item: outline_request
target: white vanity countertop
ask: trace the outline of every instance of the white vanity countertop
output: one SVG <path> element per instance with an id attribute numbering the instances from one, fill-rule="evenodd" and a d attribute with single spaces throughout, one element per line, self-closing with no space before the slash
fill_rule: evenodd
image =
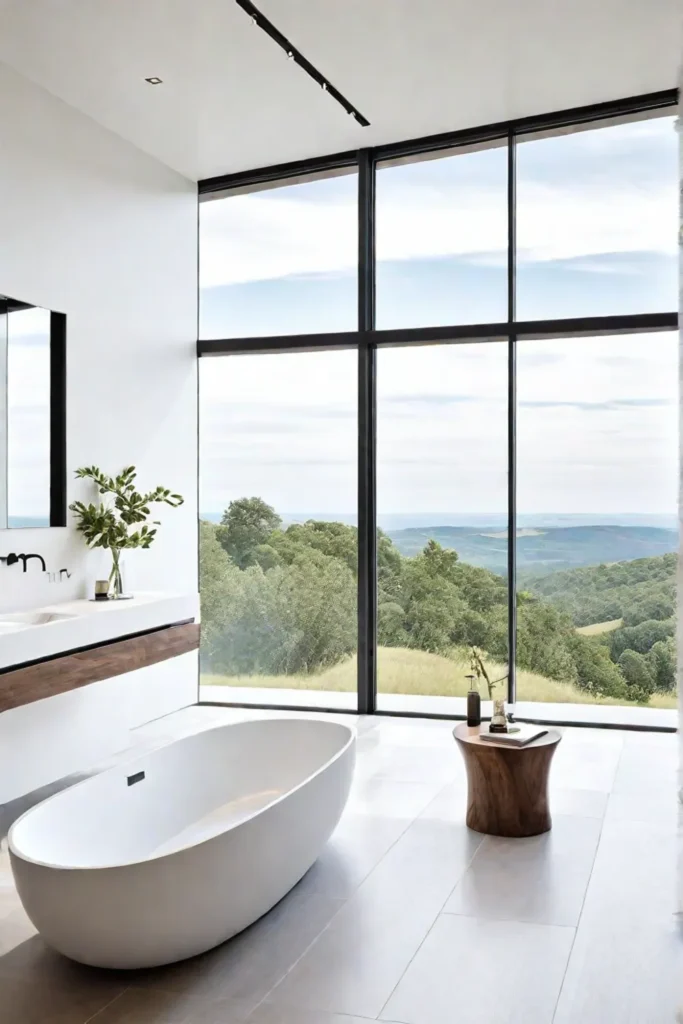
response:
<path id="1" fill-rule="evenodd" d="M 71 650 L 114 640 L 119 637 L 146 631 L 180 621 L 199 618 L 199 595 L 146 592 L 127 600 L 101 602 L 78 600 L 54 604 L 24 612 L 23 615 L 57 614 L 69 617 L 39 624 L 30 624 L 10 632 L 0 632 L 0 669 L 60 654 Z M 11 613 L 5 613 L 4 619 L 12 619 Z M 0 623 L 4 614 L 0 613 Z"/>

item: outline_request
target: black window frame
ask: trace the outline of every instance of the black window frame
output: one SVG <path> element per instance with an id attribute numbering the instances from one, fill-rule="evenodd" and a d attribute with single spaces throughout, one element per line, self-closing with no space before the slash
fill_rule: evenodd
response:
<path id="1" fill-rule="evenodd" d="M 351 169 L 358 174 L 358 327 L 356 331 L 197 340 L 197 358 L 242 354 L 357 349 L 358 356 L 358 672 L 357 713 L 457 719 L 465 716 L 403 712 L 383 712 L 377 704 L 376 437 L 377 430 L 376 357 L 378 348 L 401 345 L 454 344 L 505 340 L 508 347 L 508 536 L 516 537 L 517 418 L 516 397 L 517 373 L 516 348 L 518 339 L 587 337 L 678 330 L 678 311 L 518 321 L 516 317 L 516 139 L 540 132 L 568 129 L 661 111 L 675 113 L 680 91 L 675 89 L 404 141 L 209 178 L 198 182 L 199 199 L 230 194 L 233 190 L 291 183 L 298 178 Z M 459 148 L 498 141 L 507 148 L 507 320 L 503 322 L 377 330 L 375 324 L 376 254 L 376 173 L 381 162 L 443 152 L 455 153 Z M 508 703 L 514 707 L 516 700 L 516 543 L 508 543 Z M 656 731 L 675 731 L 674 727 L 555 721 L 548 716 L 543 723 Z M 344 709 L 300 705 L 299 710 L 340 712 Z M 291 706 L 253 703 L 242 706 L 291 710 Z"/>

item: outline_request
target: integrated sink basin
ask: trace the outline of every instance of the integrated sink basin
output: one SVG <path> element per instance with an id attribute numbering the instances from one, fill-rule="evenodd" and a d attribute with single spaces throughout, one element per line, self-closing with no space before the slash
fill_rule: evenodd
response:
<path id="1" fill-rule="evenodd" d="M 76 616 L 72 614 L 49 611 L 40 611 L 36 612 L 28 611 L 18 613 L 2 614 L 0 617 L 0 630 L 7 631 L 28 626 L 42 625 L 54 622 L 58 622 L 75 618 Z"/>
<path id="2" fill-rule="evenodd" d="M 56 657 L 88 647 L 96 646 L 168 625 L 190 621 L 198 617 L 198 595 L 168 594 L 152 592 L 137 594 L 131 600 L 98 602 L 84 598 L 25 609 L 15 608 L 4 611 L 0 608 L 0 679 L 4 670 L 16 668 L 45 659 Z"/>

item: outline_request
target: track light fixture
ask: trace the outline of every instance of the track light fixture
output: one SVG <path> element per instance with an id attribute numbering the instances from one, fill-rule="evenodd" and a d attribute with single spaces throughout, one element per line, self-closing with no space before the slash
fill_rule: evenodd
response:
<path id="1" fill-rule="evenodd" d="M 369 126 L 369 122 L 360 111 L 335 88 L 276 27 L 250 0 L 234 0 L 238 5 L 250 18 L 253 24 L 267 34 L 285 53 L 288 59 L 298 64 L 323 90 L 328 93 L 363 127 Z"/>

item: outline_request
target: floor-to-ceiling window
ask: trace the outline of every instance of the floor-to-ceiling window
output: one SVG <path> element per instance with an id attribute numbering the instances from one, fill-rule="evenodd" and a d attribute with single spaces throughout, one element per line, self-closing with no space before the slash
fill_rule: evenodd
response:
<path id="1" fill-rule="evenodd" d="M 383 710 L 448 711 L 453 697 L 466 695 L 473 656 L 480 656 L 492 685 L 507 677 L 508 640 L 507 437 L 507 345 L 504 340 L 381 349 L 377 359 L 377 518 L 381 533 L 378 548 L 378 707 Z"/>
<path id="2" fill-rule="evenodd" d="M 201 360 L 200 492 L 202 513 L 200 561 L 204 631 L 201 655 L 203 697 L 249 702 L 256 697 L 270 702 L 305 703 L 312 699 L 301 690 L 313 691 L 329 705 L 355 706 L 357 535 L 356 526 L 356 367 L 354 351 L 240 354 L 228 359 Z"/>
<path id="3" fill-rule="evenodd" d="M 519 701 L 591 702 L 675 708 L 674 598 L 677 542 L 678 388 L 678 340 L 676 331 L 651 334 L 524 340 L 518 346 L 517 426 L 518 504 L 517 558 L 518 612 L 517 649 L 517 695 Z"/>
<path id="4" fill-rule="evenodd" d="M 200 335 L 204 338 L 253 338 L 239 354 L 200 362 L 200 572 L 202 595 L 201 689 L 202 699 L 356 707 L 357 538 L 356 452 L 357 446 L 357 356 L 353 347 L 332 351 L 269 351 L 259 339 L 275 334 L 299 336 L 310 332 L 351 330 L 356 326 L 357 175 L 353 167 L 346 173 L 278 182 L 265 189 L 239 189 L 200 207 Z"/>
<path id="5" fill-rule="evenodd" d="M 629 714 L 653 722 L 675 703 L 673 608 L 677 534 L 676 139 L 671 95 L 501 126 L 320 161 L 241 175 L 200 186 L 200 482 L 202 610 L 201 699 L 243 703 L 461 715 L 472 676 L 484 696 L 508 696 L 522 715 L 561 720 L 619 720 Z"/>

